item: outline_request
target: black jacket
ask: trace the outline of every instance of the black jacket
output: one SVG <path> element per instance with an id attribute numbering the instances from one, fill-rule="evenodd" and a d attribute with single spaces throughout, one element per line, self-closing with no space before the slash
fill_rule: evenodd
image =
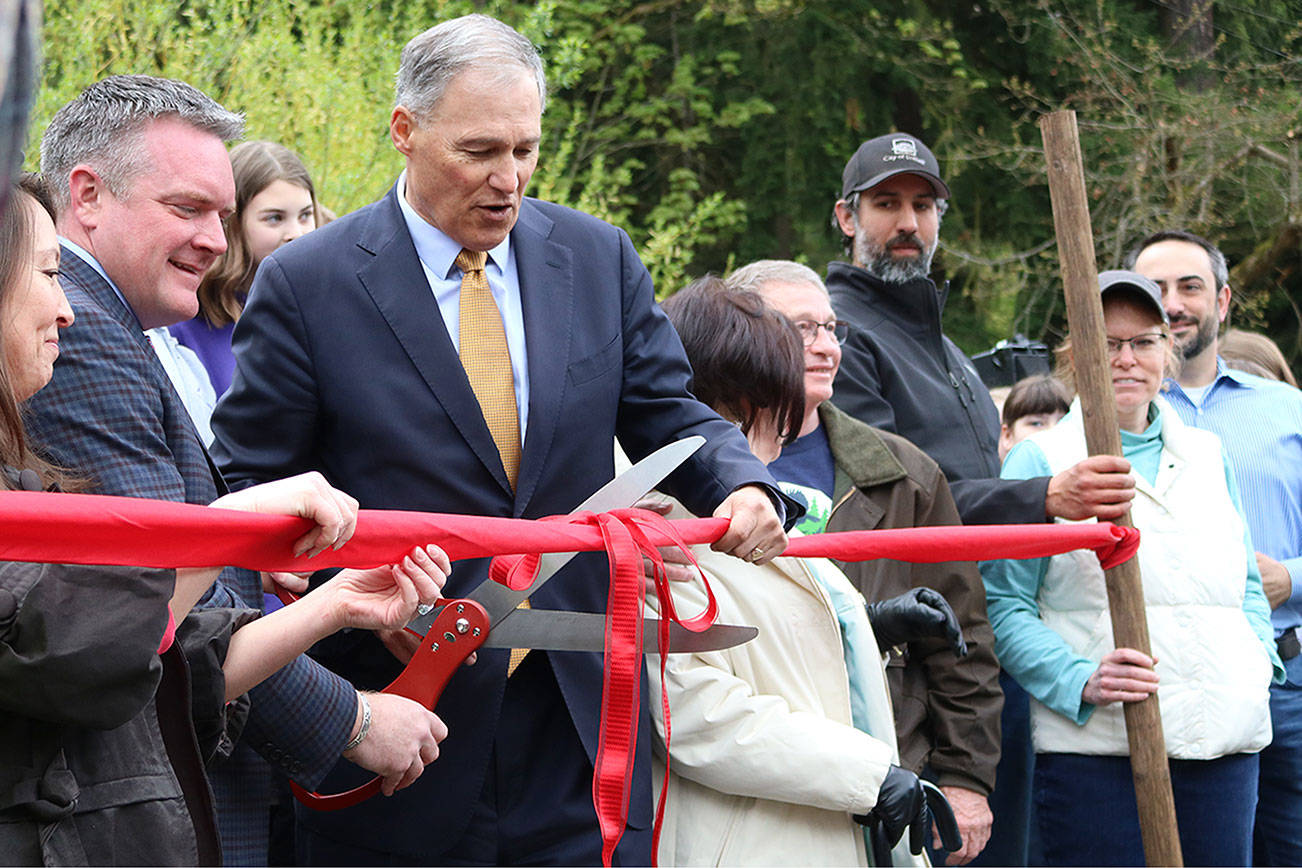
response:
<path id="1" fill-rule="evenodd" d="M 1033 523 L 1044 521 L 1048 477 L 1026 480 L 1000 480 L 998 450 L 999 418 L 989 393 L 966 356 L 941 331 L 941 315 L 946 293 L 925 277 L 900 284 L 889 284 L 846 262 L 830 263 L 826 282 L 837 317 L 851 324 L 834 390 L 833 403 L 856 419 L 905 437 L 931 456 L 945 473 L 964 524 Z"/>
<path id="2" fill-rule="evenodd" d="M 162 655 L 157 652 L 174 583 L 173 571 L 134 568 L 0 563 L 0 800 L 0 864 L 147 865 L 221 864 L 221 851 L 202 757 L 230 748 L 221 664 L 232 629 L 257 613 L 228 609 L 196 610 L 178 626 L 176 642 Z"/>

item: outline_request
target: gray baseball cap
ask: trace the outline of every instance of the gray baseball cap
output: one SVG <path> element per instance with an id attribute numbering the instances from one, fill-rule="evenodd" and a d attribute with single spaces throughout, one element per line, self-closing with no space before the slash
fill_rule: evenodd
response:
<path id="1" fill-rule="evenodd" d="M 1160 317 L 1163 323 L 1169 326 L 1169 318 L 1162 301 L 1161 290 L 1155 282 L 1150 279 L 1131 271 L 1123 270 L 1107 270 L 1097 274 L 1102 297 L 1106 299 L 1110 293 L 1122 292 L 1151 307 Z"/>
<path id="2" fill-rule="evenodd" d="M 938 161 L 928 147 L 915 137 L 906 133 L 891 133 L 863 142 L 843 169 L 842 199 L 847 198 L 853 193 L 871 188 L 894 176 L 902 174 L 916 174 L 930 182 L 937 198 L 946 199 L 950 198 L 950 190 L 939 175 Z"/>

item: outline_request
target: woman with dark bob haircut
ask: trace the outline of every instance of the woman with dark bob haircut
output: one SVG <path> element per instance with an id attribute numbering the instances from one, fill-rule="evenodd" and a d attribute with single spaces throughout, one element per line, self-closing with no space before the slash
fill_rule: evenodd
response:
<path id="1" fill-rule="evenodd" d="M 729 650 L 667 657 L 663 681 L 672 711 L 671 777 L 658 858 L 661 864 L 868 865 L 863 822 L 870 813 L 884 820 L 896 864 L 925 864 L 899 839 L 920 808 L 920 786 L 915 775 L 900 768 L 882 661 L 863 598 L 828 560 L 779 558 L 760 566 L 715 553 L 702 546 L 694 551 L 715 593 L 720 621 L 757 625 L 758 638 Z M 744 430 L 757 457 L 769 462 L 798 434 L 804 411 L 804 343 L 797 329 L 753 292 L 731 290 L 719 278 L 705 277 L 672 296 L 663 307 L 680 334 L 693 369 L 693 394 Z M 679 610 L 694 611 L 706 605 L 702 587 L 689 581 L 672 587 Z M 663 759 L 665 723 L 658 703 L 651 703 L 660 739 L 657 760 Z M 659 657 L 648 663 L 652 696 L 661 686 Z M 670 518 L 689 517 L 683 506 L 673 503 Z"/>
<path id="2" fill-rule="evenodd" d="M 246 609 L 191 609 L 217 577 L 218 569 L 155 569 L 0 562 L 0 865 L 156 865 L 221 864 L 221 853 L 204 764 L 237 739 L 247 704 L 243 694 L 325 635 L 347 626 L 375 629 L 405 624 L 420 604 L 435 600 L 450 568 L 443 551 L 417 549 L 400 565 L 365 571 L 345 570 L 302 601 L 263 618 Z M 0 220 L 0 490 L 58 490 L 85 467 L 66 472 L 43 460 L 23 429 L 20 405 L 48 383 L 58 356 L 60 329 L 74 327 L 74 315 L 58 283 L 60 251 L 49 194 L 36 177 L 24 177 Z M 212 504 L 222 508 L 306 517 L 316 525 L 297 545 L 312 554 L 347 541 L 356 523 L 357 503 L 313 473 L 227 495 Z"/>
<path id="3" fill-rule="evenodd" d="M 757 423 L 764 427 L 764 435 L 774 434 L 774 443 L 764 445 L 763 453 L 772 445 L 778 449 L 793 442 L 800 428 L 804 408 L 803 341 L 797 329 L 779 313 L 766 306 L 762 298 L 755 293 L 730 291 L 722 279 L 707 275 L 670 297 L 662 306 L 677 329 L 693 367 L 692 393 L 727 419 L 735 421 L 748 436 Z M 760 452 L 751 447 L 766 463 L 774 458 Z"/>

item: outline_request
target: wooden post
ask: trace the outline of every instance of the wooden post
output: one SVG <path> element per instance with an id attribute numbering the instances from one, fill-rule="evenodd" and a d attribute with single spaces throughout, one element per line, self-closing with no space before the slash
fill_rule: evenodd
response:
<path id="1" fill-rule="evenodd" d="M 1094 248 L 1075 113 L 1060 110 L 1040 118 L 1076 375 L 1089 454 L 1122 454 L 1094 253 Z M 1143 701 L 1123 704 L 1146 863 L 1151 866 L 1178 866 L 1183 865 L 1157 694 Z M 1106 572 L 1106 586 L 1116 647 L 1129 647 L 1151 655 L 1146 613 L 1138 560 L 1134 558 Z M 1128 513 L 1116 523 L 1130 525 Z"/>

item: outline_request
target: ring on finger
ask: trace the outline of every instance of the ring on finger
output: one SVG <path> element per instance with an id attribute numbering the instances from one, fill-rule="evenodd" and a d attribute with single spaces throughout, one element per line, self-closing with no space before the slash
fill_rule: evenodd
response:
<path id="1" fill-rule="evenodd" d="M 757 546 L 749 554 L 746 559 L 751 562 L 755 562 L 761 559 L 764 555 L 764 548 Z"/>

